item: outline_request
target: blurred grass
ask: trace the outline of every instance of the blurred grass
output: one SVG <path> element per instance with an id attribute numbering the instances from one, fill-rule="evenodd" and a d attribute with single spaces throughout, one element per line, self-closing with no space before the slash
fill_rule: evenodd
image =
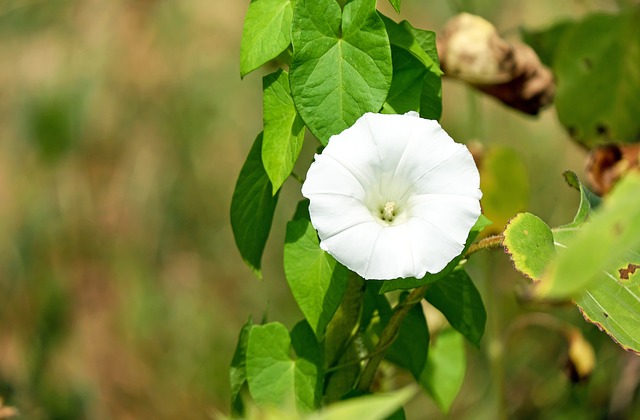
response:
<path id="1" fill-rule="evenodd" d="M 261 70 L 240 81 L 238 59 L 242 21 L 248 2 L 192 0 L 47 0 L 0 1 L 0 395 L 29 419 L 119 418 L 206 418 L 229 407 L 228 366 L 240 327 L 249 315 L 259 320 L 264 313 L 291 326 L 301 317 L 285 284 L 281 263 L 284 226 L 300 196 L 298 184 L 286 183 L 265 257 L 264 281 L 256 281 L 235 250 L 227 211 L 238 171 L 261 124 Z M 530 209 L 553 225 L 568 221 L 578 200 L 559 175 L 567 168 L 581 173 L 585 155 L 568 141 L 550 109 L 539 119 L 523 117 L 486 98 L 476 96 L 480 113 L 471 118 L 468 89 L 456 82 L 445 83 L 443 125 L 458 140 L 510 146 L 521 156 L 529 173 L 531 188 Z M 560 408 L 579 410 L 584 400 L 602 404 L 589 394 L 615 383 L 609 374 L 597 373 L 586 391 L 575 391 L 563 376 L 557 361 L 563 345 L 534 334 L 521 337 L 523 343 L 504 359 L 510 408 L 517 410 L 528 391 L 533 395 L 525 413 L 554 412 Z M 548 25 L 560 16 L 576 16 L 593 9 L 593 2 L 568 1 L 559 8 L 555 2 L 478 2 L 476 11 L 494 19 L 500 28 L 511 29 L 521 24 Z M 533 309 L 517 305 L 512 290 L 521 281 L 502 256 L 497 256 L 492 278 L 477 273 L 484 294 L 495 288 L 493 300 L 502 329 L 519 314 Z M 474 418 L 487 403 L 488 350 L 470 350 L 471 367 L 453 415 Z M 440 29 L 453 10 L 446 2 L 413 1 L 403 1 L 403 14 L 417 27 Z M 620 351 L 604 336 L 585 324 L 573 308 L 562 308 L 559 315 L 581 326 L 597 344 L 603 365 L 617 373 Z M 421 397 L 410 406 L 414 419 L 438 411 L 432 403 Z M 308 138 L 298 167 L 303 174 L 317 145 Z M 379 6 L 391 16 L 391 8 L 383 1 Z"/>

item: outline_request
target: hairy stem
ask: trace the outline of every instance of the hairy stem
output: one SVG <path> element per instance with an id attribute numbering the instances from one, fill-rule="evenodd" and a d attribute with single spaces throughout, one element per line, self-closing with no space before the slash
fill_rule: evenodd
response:
<path id="1" fill-rule="evenodd" d="M 504 239 L 504 235 L 500 234 L 499 235 L 495 235 L 487 237 L 471 245 L 465 254 L 465 259 L 476 252 L 487 249 L 493 249 L 497 248 L 501 246 Z"/>
<path id="2" fill-rule="evenodd" d="M 396 339 L 400 328 L 404 319 L 407 315 L 412 307 L 417 304 L 423 299 L 429 285 L 425 285 L 417 288 L 412 291 L 405 300 L 396 306 L 389 322 L 382 332 L 379 341 L 371 355 L 372 355 L 365 367 L 359 381 L 358 390 L 367 392 L 371 387 L 377 370 L 384 357 L 386 350 Z"/>

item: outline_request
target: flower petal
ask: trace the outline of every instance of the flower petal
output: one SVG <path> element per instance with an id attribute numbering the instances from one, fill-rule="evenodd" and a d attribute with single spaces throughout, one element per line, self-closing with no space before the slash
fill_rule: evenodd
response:
<path id="1" fill-rule="evenodd" d="M 344 166 L 329 155 L 325 154 L 320 155 L 316 154 L 315 159 L 310 168 L 307 174 L 307 178 L 302 187 L 302 195 L 309 199 L 312 194 L 323 194 L 327 193 L 347 195 L 361 200 L 365 199 L 366 194 L 363 186 L 353 173 Z"/>
<path id="2" fill-rule="evenodd" d="M 364 204 L 359 200 L 347 195 L 323 193 L 325 194 L 312 194 L 309 196 L 310 200 L 309 211 L 313 225 L 318 232 L 321 241 L 328 239 L 352 227 L 360 225 L 369 222 L 377 224 L 372 215 Z"/>
<path id="3" fill-rule="evenodd" d="M 382 229 L 377 240 L 374 245 L 367 269 L 361 276 L 367 279 L 390 279 L 402 277 L 407 277 L 424 276 L 424 270 L 416 271 L 412 246 L 412 239 L 409 225 L 405 223 L 400 225 L 386 227 Z"/>
<path id="4" fill-rule="evenodd" d="M 459 195 L 437 194 L 411 196 L 409 202 L 411 219 L 418 219 L 426 222 L 437 228 L 443 235 L 448 237 L 456 243 L 462 246 L 465 244 L 468 234 L 480 215 L 481 211 L 479 202 L 477 198 Z M 458 254 L 451 256 L 451 259 Z"/>
<path id="5" fill-rule="evenodd" d="M 416 218 L 412 218 L 407 223 L 407 228 L 411 235 L 410 239 L 412 246 L 413 257 L 415 266 L 416 278 L 421 278 L 427 273 L 437 273 L 443 269 L 450 261 L 461 253 L 464 248 L 464 241 L 460 243 L 454 240 L 442 230 L 438 227 L 424 220 Z"/>
<path id="6" fill-rule="evenodd" d="M 479 200 L 482 194 L 479 188 L 480 179 L 478 171 L 472 156 L 468 150 L 464 145 L 455 144 L 455 150 L 447 158 L 415 180 L 413 184 L 414 194 L 440 194 L 463 195 Z"/>
<path id="7" fill-rule="evenodd" d="M 356 225 L 335 235 L 325 239 L 321 239 L 320 247 L 348 268 L 365 278 L 367 269 L 371 260 L 372 250 L 376 243 L 380 234 L 384 230 L 383 226 L 374 221 Z"/>
<path id="8" fill-rule="evenodd" d="M 377 172 L 379 171 L 380 159 L 377 149 L 373 141 L 370 128 L 366 119 L 361 117 L 354 125 L 340 133 L 331 137 L 327 146 L 323 151 L 322 155 L 326 155 L 331 157 L 347 169 L 366 188 L 377 179 Z"/>
<path id="9" fill-rule="evenodd" d="M 317 155 L 308 173 L 302 189 L 303 195 L 310 199 L 309 210 L 312 222 L 320 238 L 320 246 L 340 262 L 366 279 L 392 279 L 400 277 L 422 277 L 428 272 L 436 274 L 463 250 L 468 233 L 480 214 L 479 174 L 471 155 L 465 146 L 455 143 L 436 121 L 424 120 L 415 115 L 384 115 L 367 113 L 351 127 L 332 137 L 321 155 Z M 398 211 L 384 217 L 378 211 Z"/>

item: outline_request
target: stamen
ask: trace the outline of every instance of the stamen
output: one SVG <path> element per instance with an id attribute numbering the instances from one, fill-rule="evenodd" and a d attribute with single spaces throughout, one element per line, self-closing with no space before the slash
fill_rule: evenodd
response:
<path id="1" fill-rule="evenodd" d="M 382 217 L 384 221 L 391 222 L 395 217 L 395 209 L 396 203 L 392 201 L 390 201 L 386 203 L 382 212 Z"/>

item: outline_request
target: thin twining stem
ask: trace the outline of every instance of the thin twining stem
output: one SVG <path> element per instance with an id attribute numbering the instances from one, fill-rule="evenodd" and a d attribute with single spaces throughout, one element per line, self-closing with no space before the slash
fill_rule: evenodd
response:
<path id="1" fill-rule="evenodd" d="M 377 370 L 384 357 L 386 351 L 395 340 L 404 319 L 407 315 L 412 307 L 417 304 L 423 299 L 429 285 L 425 285 L 414 289 L 407 298 L 396 306 L 392 315 L 387 325 L 382 332 L 379 340 L 370 358 L 363 371 L 359 381 L 358 388 L 361 391 L 369 391 L 373 382 Z"/>

